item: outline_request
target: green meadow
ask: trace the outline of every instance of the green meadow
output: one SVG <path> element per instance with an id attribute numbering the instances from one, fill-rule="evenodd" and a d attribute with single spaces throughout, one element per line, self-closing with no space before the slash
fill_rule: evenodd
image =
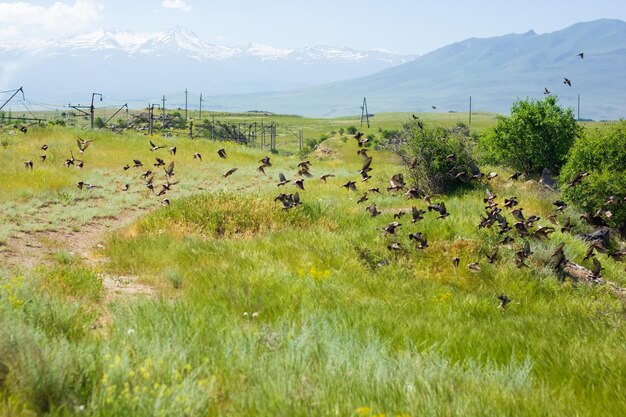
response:
<path id="1" fill-rule="evenodd" d="M 280 125 L 276 151 L 198 138 L 189 141 L 184 131 L 149 137 L 140 132 L 88 131 L 79 126 L 31 126 L 26 135 L 5 126 L 0 141 L 0 416 L 397 416 L 626 416 L 626 296 L 608 285 L 592 285 L 561 280 L 548 265 L 555 246 L 564 241 L 567 258 L 591 268 L 591 262 L 583 259 L 588 246 L 573 234 L 590 231 L 572 206 L 557 215 L 560 222 L 572 218 L 572 233 L 554 232 L 548 240 L 532 240 L 528 268 L 517 269 L 514 258 L 524 241 L 515 234 L 515 242 L 500 247 L 498 259 L 491 265 L 486 257 L 502 238 L 496 229 L 478 229 L 487 188 L 501 201 L 514 195 L 527 214 L 537 214 L 545 227 L 559 194 L 545 190 L 534 178 L 506 180 L 514 172 L 505 167 L 480 167 L 485 172 L 496 171 L 499 176 L 448 195 L 432 195 L 432 201 L 444 201 L 450 214 L 445 220 L 427 211 L 423 220 L 411 224 L 411 206 L 426 210 L 423 200 L 410 200 L 401 192 L 387 192 L 390 177 L 407 169 L 395 155 L 379 147 L 385 130 L 399 129 L 412 114 L 392 113 L 372 117 L 370 128 L 360 128 L 359 118 L 311 119 L 292 116 L 263 117 Z M 347 131 L 352 125 L 373 136 L 371 180 L 362 183 L 357 143 Z M 154 167 L 156 157 L 175 162 L 172 190 L 159 197 L 147 188 L 141 174 L 152 169 L 156 191 L 165 181 L 162 167 Z M 604 279 L 626 288 L 625 265 L 599 253 Z M 313 178 L 305 178 L 303 191 L 290 184 L 277 188 L 279 172 L 294 181 L 302 160 L 310 160 Z M 450 126 L 467 121 L 467 114 L 418 114 L 425 122 Z M 471 131 L 478 134 L 495 122 L 494 114 L 473 115 Z M 275 196 L 298 191 L 302 204 L 286 211 Z M 382 230 L 399 211 L 407 211 L 395 236 Z M 407 234 L 420 231 L 428 237 L 428 247 L 419 251 Z M 262 116 L 220 115 L 220 121 L 251 122 Z M 300 151 L 296 132 L 300 129 L 316 145 Z M 82 155 L 76 145 L 77 135 L 92 141 Z M 272 159 L 265 176 L 256 170 L 265 155 Z M 71 152 L 85 167 L 63 166 Z M 369 193 L 366 203 L 356 201 L 371 187 L 380 187 L 381 194 Z M 365 208 L 373 202 L 383 214 L 372 218 Z M 499 307 L 501 293 L 512 299 L 506 308 Z M 357 193 L 341 186 L 356 179 Z M 468 270 L 468 263 L 479 263 L 481 272 Z M 149 140 L 165 148 L 151 152 Z M 401 251 L 388 250 L 390 243 L 400 243 Z M 78 189 L 78 180 L 97 187 Z M 226 179 L 223 174 L 235 166 L 238 170 Z M 324 174 L 335 174 L 324 183 L 318 178 Z M 144 166 L 132 168 L 134 158 Z M 223 147 L 226 160 L 216 154 Z M 23 165 L 32 159 L 32 171 Z"/>

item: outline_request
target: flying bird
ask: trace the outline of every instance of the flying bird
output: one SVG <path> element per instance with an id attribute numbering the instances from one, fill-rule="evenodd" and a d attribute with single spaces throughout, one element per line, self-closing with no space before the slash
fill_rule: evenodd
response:
<path id="1" fill-rule="evenodd" d="M 231 168 L 230 170 L 226 171 L 223 175 L 224 179 L 225 178 L 231 175 L 239 169 L 237 168 Z"/>
<path id="2" fill-rule="evenodd" d="M 85 140 L 79 137 L 77 137 L 77 143 L 79 150 L 81 154 L 84 153 L 84 152 L 92 141 L 93 140 Z"/>
<path id="3" fill-rule="evenodd" d="M 356 186 L 356 182 L 354 181 L 349 181 L 342 185 L 342 186 L 346 188 L 351 191 L 355 191 L 356 193 L 357 189 Z"/>
<path id="4" fill-rule="evenodd" d="M 569 79 L 565 77 L 564 76 L 564 80 L 563 83 L 571 87 L 572 84 L 570 79 Z"/>
<path id="5" fill-rule="evenodd" d="M 279 184 L 278 182 L 277 186 L 282 186 L 286 185 L 290 181 L 286 179 L 285 175 L 281 172 L 280 174 L 279 172 Z"/>
<path id="6" fill-rule="evenodd" d="M 500 301 L 500 303 L 499 308 L 504 309 L 508 306 L 507 305 L 511 302 L 511 300 L 508 296 L 503 293 L 497 297 Z"/>
<path id="7" fill-rule="evenodd" d="M 388 191 L 395 190 L 395 191 L 403 189 L 405 187 L 405 183 L 403 178 L 403 174 L 399 173 L 392 176 L 390 180 L 390 187 L 387 188 Z"/>
<path id="8" fill-rule="evenodd" d="M 166 177 L 171 177 L 175 175 L 174 172 L 174 168 L 175 164 L 174 161 L 171 161 L 167 168 L 163 169 L 165 170 Z"/>
<path id="9" fill-rule="evenodd" d="M 293 185 L 294 185 L 298 188 L 302 190 L 304 190 L 304 179 L 297 179 L 293 181 Z"/>
<path id="10" fill-rule="evenodd" d="M 150 142 L 151 149 L 149 149 L 153 152 L 159 149 L 163 148 L 163 146 L 154 144 L 150 139 L 149 143 Z"/>
<path id="11" fill-rule="evenodd" d="M 490 264 L 494 263 L 497 258 L 498 254 L 498 247 L 495 247 L 491 252 L 491 253 L 486 255 L 487 259 Z"/>
<path id="12" fill-rule="evenodd" d="M 480 272 L 481 270 L 480 266 L 476 263 L 469 263 L 467 266 L 468 269 L 472 272 Z"/>
<path id="13" fill-rule="evenodd" d="M 413 205 L 411 209 L 412 219 L 412 223 L 415 223 L 423 219 L 423 214 L 427 213 L 424 210 L 418 209 L 414 206 Z"/>
<path id="14" fill-rule="evenodd" d="M 380 210 L 379 212 L 375 204 L 372 204 L 366 208 L 366 211 L 368 211 L 372 217 L 375 217 L 381 214 Z"/>
<path id="15" fill-rule="evenodd" d="M 223 149 L 219 149 L 218 152 L 217 152 L 220 157 L 221 158 L 225 159 L 227 158 L 226 151 L 222 148 Z"/>
<path id="16" fill-rule="evenodd" d="M 395 222 L 395 221 L 390 223 L 382 230 L 389 234 L 395 234 L 395 229 L 400 226 L 401 226 L 401 223 Z"/>
<path id="17" fill-rule="evenodd" d="M 589 174 L 586 172 L 581 171 L 576 173 L 568 185 L 570 187 L 576 186 L 580 184 L 582 182 L 583 178 L 587 177 Z"/>
<path id="18" fill-rule="evenodd" d="M 416 248 L 421 250 L 426 248 L 428 247 L 427 238 L 426 236 L 421 233 L 423 232 L 419 232 L 415 233 L 410 233 L 408 238 L 416 241 L 418 245 L 417 244 Z"/>
<path id="19" fill-rule="evenodd" d="M 264 167 L 270 167 L 271 165 L 270 158 L 269 156 L 265 156 L 265 157 L 258 161 L 258 162 L 263 164 Z"/>

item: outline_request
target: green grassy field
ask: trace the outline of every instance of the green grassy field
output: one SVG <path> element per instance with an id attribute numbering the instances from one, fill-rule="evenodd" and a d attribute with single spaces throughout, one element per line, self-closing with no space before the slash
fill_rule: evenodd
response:
<path id="1" fill-rule="evenodd" d="M 394 155 L 373 148 L 372 180 L 357 183 L 357 194 L 341 186 L 357 177 L 362 162 L 355 140 L 337 131 L 359 123 L 354 119 L 308 119 L 293 117 L 278 121 L 313 137 L 329 137 L 307 156 L 314 178 L 306 179 L 300 206 L 285 212 L 274 198 L 280 192 L 295 193 L 295 186 L 276 187 L 279 171 L 291 179 L 297 178 L 297 141 L 285 140 L 264 176 L 256 172 L 257 161 L 270 151 L 219 142 L 155 136 L 153 142 L 168 147 L 151 153 L 147 137 L 134 133 L 89 132 L 60 127 L 32 128 L 27 134 L 1 135 L 9 144 L 0 150 L 0 233 L 2 265 L 0 272 L 0 416 L 28 415 L 153 416 L 433 416 L 623 416 L 626 412 L 626 302 L 608 287 L 561 282 L 547 264 L 555 245 L 565 241 L 567 258 L 584 265 L 585 245 L 571 234 L 554 233 L 548 241 L 530 241 L 534 253 L 527 261 L 529 268 L 517 269 L 513 261 L 522 239 L 500 249 L 499 260 L 490 265 L 485 257 L 501 238 L 495 229 L 478 229 L 486 184 L 433 200 L 444 200 L 451 216 L 443 220 L 430 213 L 415 225 L 404 215 L 397 238 L 381 231 L 400 209 L 425 208 L 424 202 L 384 191 L 392 174 L 405 171 Z M 502 167 L 482 167 L 501 174 L 488 185 L 499 201 L 515 195 L 527 214 L 549 215 L 558 196 L 544 190 L 534 181 L 506 181 L 511 172 Z M 175 163 L 175 186 L 165 195 L 172 203 L 166 206 L 146 188 L 139 176 L 153 165 L 156 156 Z M 599 253 L 605 279 L 626 287 L 625 266 Z M 410 114 L 376 115 L 368 132 L 400 128 Z M 431 123 L 456 124 L 464 114 L 419 115 Z M 427 235 L 429 247 L 418 251 L 407 234 L 419 231 Z M 475 117 L 471 128 L 478 132 L 493 122 L 494 114 Z M 70 150 L 86 164 L 82 170 L 62 165 Z M 573 218 L 575 233 L 587 230 L 571 207 L 559 216 Z M 77 134 L 94 141 L 81 156 L 75 142 Z M 380 187 L 382 195 L 370 194 L 367 203 L 357 204 L 358 197 L 370 187 Z M 364 208 L 374 201 L 383 214 L 373 219 Z M 506 310 L 498 307 L 501 292 L 513 300 Z M 76 181 L 90 182 L 103 188 L 78 190 Z M 43 143 L 49 146 L 45 163 L 38 160 Z M 389 251 L 386 246 L 396 241 L 402 244 L 402 251 Z M 466 266 L 477 261 L 483 270 L 474 274 Z M 145 167 L 121 169 L 139 158 Z M 234 166 L 240 169 L 227 179 L 221 175 Z M 324 183 L 318 177 L 328 172 L 337 175 Z M 227 160 L 216 156 L 219 148 L 227 150 Z M 34 170 L 24 168 L 25 160 L 34 160 Z M 160 185 L 164 180 L 160 170 L 153 181 Z M 195 152 L 202 153 L 202 161 L 192 159 Z M 175 157 L 166 150 L 177 145 Z M 452 257 L 462 259 L 455 269 Z"/>

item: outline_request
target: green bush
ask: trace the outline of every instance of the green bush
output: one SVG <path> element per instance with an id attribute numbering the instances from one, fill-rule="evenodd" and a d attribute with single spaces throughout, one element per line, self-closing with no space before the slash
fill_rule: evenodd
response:
<path id="1" fill-rule="evenodd" d="M 599 208 L 603 207 L 612 213 L 612 217 L 606 220 L 610 226 L 619 228 L 622 232 L 626 231 L 626 203 L 622 200 L 626 194 L 626 120 L 622 119 L 618 122 L 605 125 L 586 132 L 584 136 L 577 140 L 569 153 L 568 160 L 561 172 L 561 180 L 563 195 L 565 200 L 585 211 L 594 214 Z M 582 171 L 588 172 L 589 176 L 584 178 L 580 184 L 574 187 L 569 187 L 568 184 L 576 173 Z M 605 204 L 610 196 L 615 196 L 616 203 Z"/>
<path id="2" fill-rule="evenodd" d="M 348 134 L 352 135 L 356 134 L 358 130 L 357 129 L 355 126 L 349 126 L 347 130 Z"/>
<path id="3" fill-rule="evenodd" d="M 100 129 L 106 127 L 106 123 L 104 119 L 101 117 L 96 117 L 94 120 L 94 125 L 95 127 Z"/>
<path id="4" fill-rule="evenodd" d="M 545 168 L 550 168 L 553 172 L 559 170 L 565 162 L 567 154 L 581 130 L 575 119 L 571 109 L 565 109 L 557 104 L 557 98 L 549 96 L 542 100 L 518 100 L 512 105 L 510 117 L 499 116 L 496 125 L 485 133 L 480 142 L 481 154 L 486 162 L 497 164 L 506 165 L 528 174 L 538 174 Z"/>
<path id="5" fill-rule="evenodd" d="M 462 171 L 468 172 L 471 177 L 471 167 L 476 165 L 471 153 L 473 144 L 468 129 L 458 128 L 449 129 L 442 126 L 432 125 L 412 121 L 404 125 L 403 130 L 398 136 L 392 135 L 387 146 L 401 156 L 408 166 L 413 157 L 418 157 L 414 168 L 409 168 L 409 174 L 412 184 L 429 193 L 441 193 L 448 192 L 467 183 L 455 178 L 456 174 Z"/>

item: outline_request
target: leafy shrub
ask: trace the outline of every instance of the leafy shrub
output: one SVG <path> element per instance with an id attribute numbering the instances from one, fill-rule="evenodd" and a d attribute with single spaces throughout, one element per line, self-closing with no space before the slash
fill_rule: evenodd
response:
<path id="1" fill-rule="evenodd" d="M 381 134 L 383 139 L 388 140 L 390 140 L 401 136 L 402 132 L 400 130 L 394 129 L 389 130 L 385 129 L 381 131 Z"/>
<path id="2" fill-rule="evenodd" d="M 102 128 L 106 127 L 106 125 L 105 120 L 101 117 L 96 117 L 94 120 L 94 126 L 99 129 Z"/>
<path id="3" fill-rule="evenodd" d="M 557 104 L 557 98 L 549 96 L 542 100 L 518 100 L 512 105 L 510 117 L 499 116 L 496 125 L 485 133 L 480 143 L 483 156 L 486 162 L 506 165 L 528 174 L 539 174 L 545 167 L 557 172 L 565 162 L 567 154 L 581 130 L 575 118 L 571 109 L 564 109 Z"/>
<path id="4" fill-rule="evenodd" d="M 127 121 L 121 118 L 118 118 L 115 123 L 116 127 L 122 129 L 127 127 L 128 125 Z"/>
<path id="5" fill-rule="evenodd" d="M 353 135 L 357 133 L 357 128 L 354 126 L 349 126 L 347 130 L 348 134 Z"/>
<path id="6" fill-rule="evenodd" d="M 626 203 L 622 200 L 626 194 L 626 120 L 622 119 L 618 122 L 605 125 L 586 132 L 584 136 L 577 140 L 569 153 L 568 160 L 561 172 L 561 180 L 563 195 L 567 201 L 590 213 L 595 213 L 599 208 L 603 207 L 612 213 L 611 218 L 606 220 L 610 226 L 626 231 Z M 582 171 L 590 173 L 580 184 L 570 188 L 567 184 L 576 173 Z M 610 196 L 615 196 L 616 203 L 611 204 L 605 204 Z"/>
<path id="7" fill-rule="evenodd" d="M 56 119 L 54 120 L 48 121 L 48 124 L 52 126 L 66 126 L 66 122 L 64 120 L 60 119 Z"/>
<path id="8" fill-rule="evenodd" d="M 409 168 L 409 175 L 413 184 L 428 193 L 441 193 L 450 191 L 465 183 L 454 178 L 456 173 L 463 171 L 471 172 L 471 167 L 476 165 L 471 153 L 472 144 L 468 129 L 455 128 L 449 129 L 442 126 L 426 124 L 422 122 L 412 121 L 404 125 L 403 131 L 396 135 L 391 135 L 386 147 L 400 155 L 407 165 L 415 156 L 417 160 L 414 168 Z M 449 157 L 454 154 L 454 158 Z"/>

